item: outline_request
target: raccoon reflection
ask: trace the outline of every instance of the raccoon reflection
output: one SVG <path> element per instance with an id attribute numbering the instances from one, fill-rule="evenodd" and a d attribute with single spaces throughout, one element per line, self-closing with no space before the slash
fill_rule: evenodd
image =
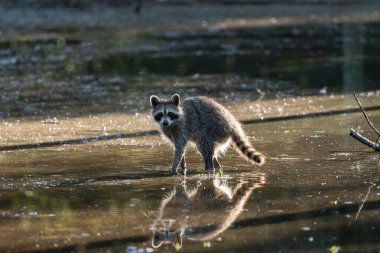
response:
<path id="1" fill-rule="evenodd" d="M 257 174 L 253 179 L 241 181 L 232 189 L 218 177 L 211 178 L 198 182 L 196 187 L 192 189 L 187 189 L 186 184 L 178 185 L 162 200 L 158 213 L 157 218 L 153 220 L 151 227 L 153 233 L 152 246 L 156 248 L 164 244 L 182 245 L 182 239 L 201 241 L 210 240 L 225 231 L 237 218 L 254 190 L 261 187 L 265 184 L 265 174 Z"/>

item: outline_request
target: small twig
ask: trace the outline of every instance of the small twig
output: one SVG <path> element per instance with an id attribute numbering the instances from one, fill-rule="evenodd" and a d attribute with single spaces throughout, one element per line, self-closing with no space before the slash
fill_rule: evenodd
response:
<path id="1" fill-rule="evenodd" d="M 369 195 L 371 188 L 376 184 L 372 183 L 371 182 L 371 186 L 369 186 L 367 194 L 364 199 L 360 207 L 359 208 L 357 213 L 355 219 L 358 219 L 359 214 L 364 205 L 364 204 L 366 201 Z"/>
<path id="2" fill-rule="evenodd" d="M 366 119 L 371 128 L 377 133 L 378 137 L 377 141 L 380 137 L 380 131 L 375 128 L 373 124 L 370 120 L 363 107 L 361 103 L 357 97 L 355 93 L 354 94 L 355 100 L 356 100 L 364 115 L 364 116 Z"/>
<path id="3" fill-rule="evenodd" d="M 378 144 L 369 140 L 358 133 L 355 130 L 351 129 L 350 130 L 350 135 L 357 140 L 371 148 L 377 151 L 380 151 L 380 144 Z"/>

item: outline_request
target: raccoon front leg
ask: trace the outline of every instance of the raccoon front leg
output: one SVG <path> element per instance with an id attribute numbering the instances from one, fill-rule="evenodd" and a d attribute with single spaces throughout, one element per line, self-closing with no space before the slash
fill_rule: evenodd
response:
<path id="1" fill-rule="evenodd" d="M 174 159 L 173 164 L 171 170 L 172 173 L 177 173 L 178 166 L 179 166 L 182 161 L 184 157 L 185 149 L 186 142 L 177 142 L 175 145 Z"/>
<path id="2" fill-rule="evenodd" d="M 187 168 L 185 157 L 185 152 L 184 152 L 180 165 L 181 169 L 181 173 L 184 174 L 186 174 Z"/>

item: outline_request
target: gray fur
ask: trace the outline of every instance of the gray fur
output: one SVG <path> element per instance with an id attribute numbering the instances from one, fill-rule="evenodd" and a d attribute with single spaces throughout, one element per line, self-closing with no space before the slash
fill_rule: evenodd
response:
<path id="1" fill-rule="evenodd" d="M 155 96 L 151 96 L 152 112 L 153 118 L 158 114 L 162 113 L 162 117 L 159 121 L 155 119 L 160 125 L 162 133 L 173 143 L 175 149 L 173 164 L 171 170 L 174 173 L 178 172 L 181 173 L 186 173 L 185 149 L 188 142 L 191 141 L 195 143 L 205 162 L 205 171 L 219 170 L 221 167 L 217 159 L 218 156 L 229 143 L 231 139 L 244 156 L 250 160 L 260 165 L 264 163 L 264 157 L 251 146 L 240 124 L 228 110 L 224 107 L 210 98 L 204 97 L 195 97 L 184 100 L 181 106 L 179 95 L 175 94 L 169 101 L 163 101 Z M 169 112 L 177 114 L 178 118 L 172 120 L 169 116 Z M 177 170 L 180 164 L 181 170 Z"/>

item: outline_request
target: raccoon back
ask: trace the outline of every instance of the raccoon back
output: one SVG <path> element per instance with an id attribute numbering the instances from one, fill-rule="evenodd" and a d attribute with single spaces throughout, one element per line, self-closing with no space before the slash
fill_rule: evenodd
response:
<path id="1" fill-rule="evenodd" d="M 187 129 L 190 134 L 201 135 L 211 135 L 209 134 L 219 135 L 222 137 L 226 137 L 231 135 L 235 129 L 239 127 L 239 123 L 229 111 L 221 105 L 213 100 L 209 98 L 203 97 L 195 97 L 188 99 L 184 100 L 183 105 L 183 109 L 186 123 L 185 124 Z"/>

